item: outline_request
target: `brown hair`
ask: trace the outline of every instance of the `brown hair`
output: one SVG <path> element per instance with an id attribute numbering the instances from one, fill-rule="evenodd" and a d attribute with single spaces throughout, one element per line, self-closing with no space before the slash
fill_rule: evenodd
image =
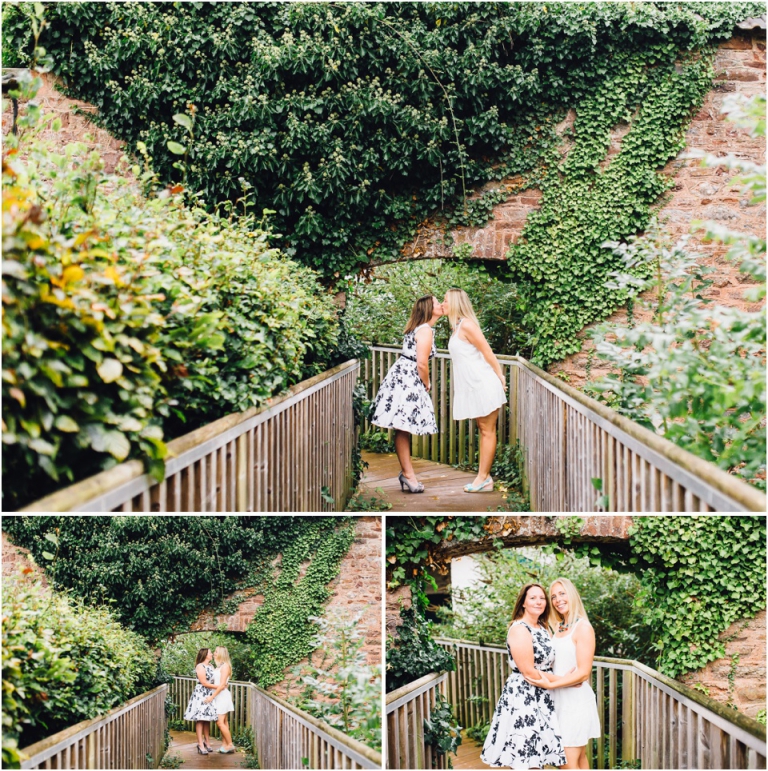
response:
<path id="1" fill-rule="evenodd" d="M 417 300 L 414 305 L 408 322 L 403 332 L 407 333 L 412 331 L 423 324 L 429 322 L 432 318 L 434 310 L 434 295 L 425 295 Z"/>
<path id="2" fill-rule="evenodd" d="M 209 648 L 200 648 L 197 654 L 195 663 L 195 667 L 201 663 L 203 663 L 208 654 L 210 650 Z"/>
<path id="3" fill-rule="evenodd" d="M 533 587 L 537 587 L 541 589 L 544 594 L 545 602 L 545 609 L 538 619 L 538 623 L 544 625 L 546 624 L 550 611 L 550 604 L 548 594 L 542 585 L 538 583 L 528 583 L 521 589 L 514 606 L 513 615 L 513 621 L 522 617 L 524 613 L 523 605 L 526 599 L 528 591 Z"/>

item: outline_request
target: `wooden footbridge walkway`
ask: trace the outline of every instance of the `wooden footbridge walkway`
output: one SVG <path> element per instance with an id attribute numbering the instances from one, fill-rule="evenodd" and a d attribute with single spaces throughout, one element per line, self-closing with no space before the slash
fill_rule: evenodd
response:
<path id="1" fill-rule="evenodd" d="M 639 767 L 645 769 L 758 769 L 766 766 L 766 726 L 636 661 L 595 657 L 591 686 L 596 695 L 602 735 L 588 746 L 592 769 Z M 439 694 L 451 704 L 455 718 L 463 728 L 488 724 L 510 671 L 507 651 L 503 645 L 486 645 L 460 640 L 438 639 L 438 643 L 452 654 L 456 661 L 456 672 L 429 674 L 387 695 L 387 769 L 443 769 L 447 767 L 446 755 L 436 755 L 433 748 L 424 742 L 424 723 L 429 717 Z M 487 769 L 480 759 L 481 745 L 465 738 L 452 762 L 455 769 Z"/>
<path id="2" fill-rule="evenodd" d="M 225 417 L 170 442 L 165 478 L 159 482 L 147 474 L 140 460 L 130 460 L 30 504 L 21 511 L 226 512 L 303 512 L 344 511 L 353 487 L 352 459 L 356 436 L 353 405 L 356 385 L 362 381 L 371 399 L 400 352 L 396 347 L 373 346 L 370 360 L 352 360 L 298 384 L 261 407 Z M 519 357 L 498 357 L 508 386 L 509 402 L 498 417 L 499 447 L 519 445 L 524 457 L 524 483 L 532 512 L 730 512 L 767 510 L 765 494 L 591 399 Z M 432 492 L 407 498 L 396 495 L 388 457 L 380 470 L 374 463 L 363 484 L 368 488 L 382 487 L 394 511 L 483 511 L 497 506 L 492 496 L 455 494 L 465 476 L 450 466 L 469 466 L 475 458 L 478 440 L 474 421 L 452 421 L 452 366 L 447 352 L 441 350 L 431 363 L 431 394 L 440 433 L 412 439 L 412 456 L 435 465 L 418 465 Z"/>
<path id="3" fill-rule="evenodd" d="M 391 503 L 393 513 L 428 512 L 480 512 L 495 511 L 505 503 L 503 494 L 498 489 L 491 493 L 468 494 L 463 491 L 464 485 L 471 483 L 477 475 L 473 472 L 462 471 L 448 465 L 418 458 L 413 459 L 414 472 L 425 487 L 424 493 L 414 494 L 403 492 L 397 478 L 400 472 L 400 466 L 395 453 L 380 453 L 363 452 L 363 459 L 369 464 L 360 484 L 360 491 L 365 498 L 374 497 Z"/>
<path id="4" fill-rule="evenodd" d="M 160 686 L 112 710 L 106 715 L 80 723 L 21 750 L 24 759 L 20 768 L 93 769 L 157 769 L 164 755 L 164 734 L 167 724 L 166 697 L 175 707 L 175 715 L 183 714 L 197 679 L 176 676 L 170 684 Z M 260 769 L 373 769 L 382 767 L 382 754 L 251 683 L 230 682 L 235 711 L 229 715 L 233 736 L 247 729 L 253 733 L 255 751 Z M 221 754 L 216 751 L 221 745 L 217 727 L 212 725 L 211 735 L 214 752 L 205 756 L 197 753 L 193 721 L 185 721 L 184 731 L 171 731 L 170 757 L 180 757 L 185 768 L 237 768 L 243 765 L 244 753 Z"/>

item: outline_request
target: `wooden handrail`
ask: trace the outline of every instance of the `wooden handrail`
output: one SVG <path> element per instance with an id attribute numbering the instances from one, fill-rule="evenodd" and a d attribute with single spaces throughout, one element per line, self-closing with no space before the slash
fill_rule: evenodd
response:
<path id="1" fill-rule="evenodd" d="M 595 656 L 593 668 L 593 679 L 603 734 L 596 742 L 596 768 L 615 768 L 619 757 L 626 762 L 641 758 L 643 768 L 757 768 L 766 761 L 766 729 L 764 725 L 637 661 Z M 465 725 L 488 722 L 510 671 L 506 646 L 436 637 L 436 642 L 457 656 L 457 671 L 449 674 L 448 697 L 459 720 Z M 621 691 L 617 688 L 620 673 Z"/>
<path id="2" fill-rule="evenodd" d="M 508 404 L 500 411 L 497 426 L 500 444 L 520 442 L 525 454 L 525 480 L 533 511 L 766 511 L 766 494 L 707 462 L 566 384 L 521 357 L 497 356 L 508 384 Z M 446 463 L 464 463 L 473 457 L 476 446 L 476 421 L 454 421 L 450 417 L 452 366 L 448 352 L 441 348 L 431 364 L 432 396 L 439 432 L 437 436 L 412 438 L 412 455 Z M 401 352 L 396 346 L 373 346 L 371 362 L 365 361 L 361 374 L 372 398 L 387 369 Z M 592 478 L 602 479 L 602 497 L 593 487 Z"/>
<path id="3" fill-rule="evenodd" d="M 351 360 L 293 386 L 284 393 L 268 400 L 265 405 L 229 415 L 169 442 L 165 479 L 159 483 L 147 474 L 140 460 L 127 461 L 43 498 L 19 510 L 23 512 L 46 511 L 252 511 L 274 510 L 317 511 L 326 509 L 321 487 L 328 487 L 335 501 L 335 510 L 343 510 L 351 487 L 352 391 L 359 361 Z M 299 470 L 310 474 L 309 466 L 321 476 L 310 485 L 300 483 L 283 472 L 279 465 L 288 466 L 296 460 L 288 454 L 301 459 Z M 326 389 L 345 390 L 344 396 L 326 397 Z M 322 462 L 330 467 L 314 469 L 314 464 Z M 323 446 L 310 447 L 312 440 Z M 344 459 L 336 458 L 337 453 L 344 453 Z"/>

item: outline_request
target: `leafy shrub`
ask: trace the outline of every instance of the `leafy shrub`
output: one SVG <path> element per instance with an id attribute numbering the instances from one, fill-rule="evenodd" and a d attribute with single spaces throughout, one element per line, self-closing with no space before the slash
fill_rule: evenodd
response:
<path id="1" fill-rule="evenodd" d="M 397 639 L 388 641 L 386 656 L 387 663 L 386 678 L 386 692 L 392 691 L 433 672 L 455 671 L 456 665 L 452 656 L 432 639 L 431 624 L 414 608 L 402 608 L 400 612 L 402 623 L 397 629 Z"/>
<path id="2" fill-rule="evenodd" d="M 452 609 L 446 607 L 439 610 L 440 624 L 434 629 L 441 636 L 504 645 L 518 591 L 526 583 L 537 581 L 546 587 L 559 576 L 567 576 L 573 581 L 582 597 L 589 619 L 595 630 L 598 655 L 639 660 L 652 666 L 655 658 L 651 652 L 651 626 L 637 604 L 642 594 L 641 584 L 633 575 L 603 568 L 591 567 L 587 558 L 578 558 L 569 552 L 560 552 L 557 559 L 543 549 L 529 548 L 524 550 L 508 549 L 477 555 L 475 559 L 479 580 L 477 584 L 454 591 Z"/>
<path id="3" fill-rule="evenodd" d="M 81 144 L 71 144 L 61 154 L 26 136 L 23 140 L 26 162 L 14 153 L 3 160 L 3 313 L 4 491 L 6 506 L 18 507 L 70 481 L 78 480 L 130 457 L 142 457 L 155 477 L 163 477 L 165 440 L 229 413 L 262 404 L 277 392 L 326 368 L 333 356 L 338 332 L 333 298 L 318 286 L 314 274 L 268 247 L 269 233 L 247 216 L 236 224 L 183 203 L 181 187 L 146 198 L 125 174 L 105 175 L 100 157 Z M 153 185 L 154 174 L 134 166 L 134 173 L 145 185 Z M 32 131 L 37 114 L 32 106 L 26 117 L 26 132 Z M 38 82 L 27 85 L 27 95 L 33 94 Z"/>
<path id="4" fill-rule="evenodd" d="M 242 640 L 242 636 L 234 633 L 218 632 L 197 632 L 186 634 L 179 634 L 173 640 L 161 642 L 161 661 L 164 671 L 170 675 L 183 676 L 193 676 L 195 665 L 196 654 L 200 648 L 207 647 L 214 651 L 217 646 L 226 647 L 230 655 L 232 666 L 232 679 L 249 681 L 248 668 L 247 647 Z"/>
<path id="5" fill-rule="evenodd" d="M 431 710 L 430 718 L 424 718 L 424 743 L 433 747 L 437 756 L 445 755 L 449 752 L 455 754 L 462 742 L 461 727 L 454 718 L 452 707 L 449 701 L 441 694 L 437 692 L 434 705 Z M 436 760 L 433 765 L 438 765 Z"/>
<path id="6" fill-rule="evenodd" d="M 426 217 L 439 213 L 440 225 L 481 224 L 508 192 L 502 188 L 468 198 L 481 185 L 519 174 L 518 190 L 538 186 L 543 193 L 541 207 L 507 255 L 538 362 L 546 364 L 580 348 L 577 332 L 623 303 L 627 295 L 605 287 L 605 277 L 619 262 L 599 244 L 626 237 L 646 227 L 652 206 L 670 183 L 659 171 L 681 150 L 686 125 L 712 82 L 711 45 L 731 36 L 736 22 L 765 11 L 759 3 L 534 3 L 392 3 L 178 4 L 59 3 L 48 6 L 48 25 L 40 39 L 73 95 L 99 107 L 99 122 L 134 148 L 145 141 L 164 181 L 179 180 L 176 158 L 166 147 L 180 136 L 172 117 L 191 103 L 199 110 L 193 139 L 187 146 L 189 187 L 202 192 L 209 205 L 240 196 L 242 178 L 252 186 L 256 207 L 276 208 L 278 225 L 292 254 L 334 282 L 372 262 L 395 261 Z M 3 20 L 4 45 L 28 59 L 34 46 L 28 19 L 21 10 Z M 563 163 L 556 126 L 572 107 L 578 116 L 571 132 L 575 142 Z M 613 128 L 625 122 L 632 124 L 618 155 L 603 169 Z"/>
<path id="7" fill-rule="evenodd" d="M 87 606 L 83 602 L 45 588 L 41 584 L 17 577 L 3 580 L 3 767 L 19 767 L 19 746 L 26 747 L 68 726 L 97 716 L 152 687 L 157 666 L 154 654 L 139 635 L 122 627 L 107 608 Z"/>
<path id="8" fill-rule="evenodd" d="M 685 238 L 670 247 L 656 229 L 623 245 L 612 244 L 625 263 L 626 272 L 615 274 L 614 284 L 633 287 L 633 291 L 653 289 L 654 299 L 641 302 L 653 315 L 650 321 L 625 328 L 618 325 L 605 325 L 594 332 L 598 355 L 616 367 L 618 372 L 592 384 L 623 414 L 699 456 L 765 490 L 766 416 L 766 319 L 764 308 L 753 312 L 701 303 L 702 292 L 710 285 L 696 255 L 687 252 Z M 748 295 L 754 301 L 765 297 L 765 239 L 729 231 L 716 223 L 708 223 L 706 236 L 732 245 L 727 257 L 738 263 L 747 282 L 753 285 Z M 733 113 L 754 136 L 765 136 L 765 97 L 757 97 L 750 103 L 732 99 L 724 105 L 726 114 Z M 742 182 L 753 193 L 750 204 L 765 202 L 765 168 L 746 161 L 709 157 L 704 162 L 711 167 L 726 163 L 743 171 Z M 642 282 L 632 277 L 639 266 L 652 269 L 653 278 Z"/>
<path id="9" fill-rule="evenodd" d="M 298 666 L 294 671 L 305 687 L 301 696 L 290 699 L 299 707 L 355 739 L 378 751 L 381 747 L 381 672 L 379 666 L 369 666 L 363 647 L 366 642 L 365 635 L 358 627 L 363 611 L 350 618 L 338 612 L 311 619 L 317 627 L 317 635 L 313 643 L 315 650 L 307 664 Z"/>

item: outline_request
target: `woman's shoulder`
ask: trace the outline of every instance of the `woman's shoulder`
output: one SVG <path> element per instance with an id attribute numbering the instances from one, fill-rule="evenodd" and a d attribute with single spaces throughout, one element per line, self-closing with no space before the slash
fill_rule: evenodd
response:
<path id="1" fill-rule="evenodd" d="M 574 639 L 591 635 L 594 636 L 594 630 L 588 619 L 582 617 L 582 618 L 577 619 L 573 627 L 573 635 Z"/>

